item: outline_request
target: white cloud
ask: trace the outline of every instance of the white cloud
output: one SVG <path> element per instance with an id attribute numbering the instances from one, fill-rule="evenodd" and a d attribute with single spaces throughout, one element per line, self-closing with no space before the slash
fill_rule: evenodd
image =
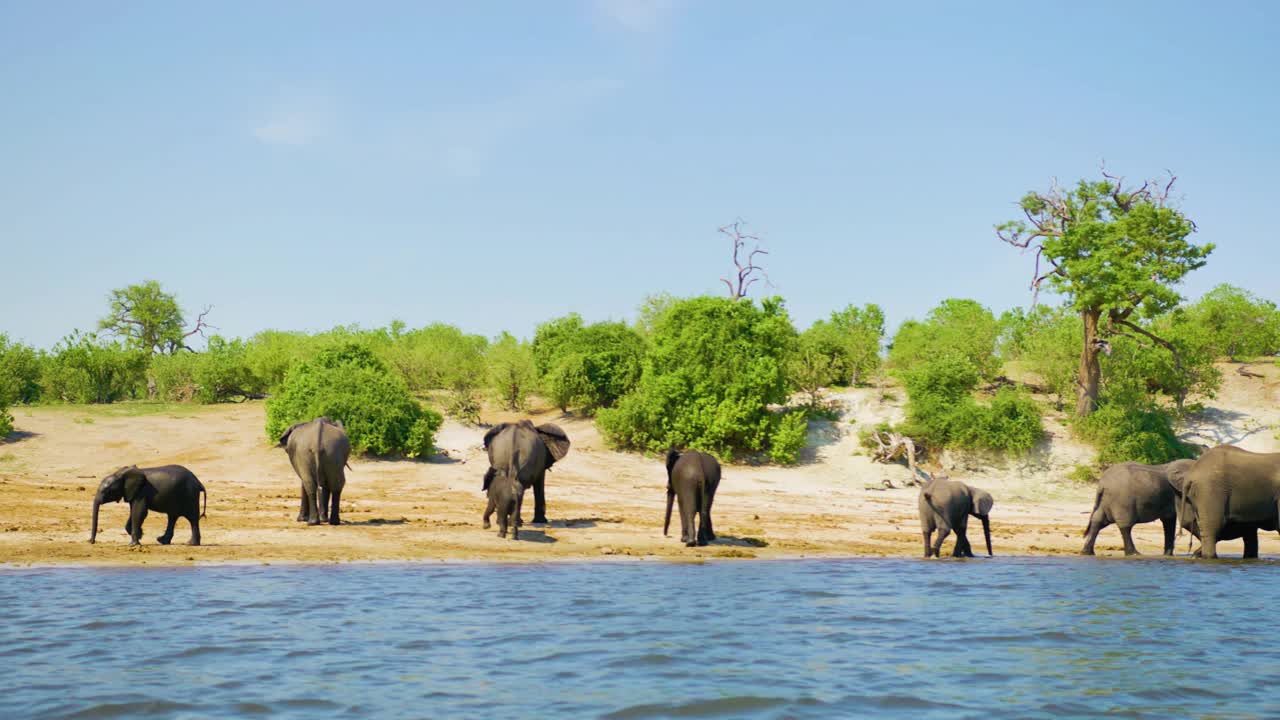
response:
<path id="1" fill-rule="evenodd" d="M 253 136 L 261 142 L 272 145 L 304 146 L 315 142 L 332 133 L 333 119 L 331 103 L 322 98 L 312 97 L 291 96 L 278 101 L 251 130 Z"/>
<path id="2" fill-rule="evenodd" d="M 596 14 L 610 23 L 623 29 L 639 33 L 648 33 L 661 29 L 675 8 L 676 0 L 593 0 Z"/>

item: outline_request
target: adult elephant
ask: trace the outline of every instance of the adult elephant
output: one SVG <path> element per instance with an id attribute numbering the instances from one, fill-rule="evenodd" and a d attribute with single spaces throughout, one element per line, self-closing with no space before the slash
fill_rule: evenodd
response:
<path id="1" fill-rule="evenodd" d="M 1134 525 L 1160 520 L 1163 526 L 1164 536 L 1163 555 L 1173 555 L 1177 516 L 1177 494 L 1170 480 L 1170 474 L 1180 474 L 1193 464 L 1194 460 L 1178 460 L 1160 465 L 1147 465 L 1134 462 L 1118 463 L 1106 469 L 1099 480 L 1093 509 L 1084 534 L 1086 541 L 1080 553 L 1093 556 L 1095 543 L 1100 530 L 1115 523 L 1121 532 L 1125 556 L 1139 554 L 1133 542 L 1131 532 Z"/>
<path id="2" fill-rule="evenodd" d="M 994 503 L 993 497 L 987 492 L 950 479 L 944 476 L 937 476 L 921 488 L 918 498 L 918 508 L 921 522 L 925 557 L 940 557 L 941 546 L 950 532 L 954 531 L 957 535 L 953 553 L 954 557 L 974 557 L 967 535 L 967 521 L 969 516 L 978 517 L 982 522 L 988 555 L 992 555 L 989 520 L 989 515 Z M 935 542 L 931 542 L 931 537 L 935 530 L 938 534 Z"/>
<path id="3" fill-rule="evenodd" d="M 489 457 L 490 468 L 485 472 L 482 489 L 487 492 L 498 473 L 505 473 L 508 477 L 516 479 L 524 489 L 533 488 L 535 501 L 534 524 L 546 524 L 545 472 L 566 455 L 570 448 L 570 440 L 561 428 L 551 423 L 534 426 L 531 421 L 525 419 L 514 423 L 502 423 L 492 428 L 484 435 L 483 443 Z M 485 528 L 489 526 L 486 517 Z"/>
<path id="4" fill-rule="evenodd" d="M 1242 536 L 1245 540 L 1245 557 L 1257 557 L 1257 530 L 1280 528 L 1280 453 L 1253 453 L 1234 446 L 1220 445 L 1206 451 L 1186 470 L 1171 477 L 1171 481 L 1183 494 L 1178 503 L 1184 525 L 1191 526 L 1202 542 L 1201 553 L 1204 558 L 1217 558 L 1217 542 Z"/>
<path id="5" fill-rule="evenodd" d="M 345 473 L 350 453 L 350 444 L 343 423 L 322 416 L 311 421 L 292 425 L 280 437 L 278 445 L 285 448 L 292 466 L 301 481 L 300 511 L 296 521 L 305 521 L 310 525 L 318 525 L 326 521 L 332 525 L 340 525 L 340 498 L 345 486 Z"/>
<path id="6" fill-rule="evenodd" d="M 1219 531 L 1218 542 L 1243 539 L 1243 548 L 1242 559 L 1255 559 L 1259 557 L 1258 531 L 1278 531 L 1280 524 L 1271 520 L 1255 523 L 1229 522 Z M 1170 472 L 1168 480 L 1175 493 L 1175 507 L 1181 514 L 1181 527 L 1198 540 L 1202 539 L 1198 516 L 1194 506 L 1191 502 L 1181 503 L 1185 481 L 1186 471 L 1191 465 L 1185 468 Z M 1203 557 L 1203 547 L 1194 549 L 1193 557 Z"/>
<path id="7" fill-rule="evenodd" d="M 96 543 L 100 506 L 106 503 L 124 500 L 130 504 L 130 515 L 124 529 L 130 536 L 130 546 L 139 545 L 142 534 L 142 524 L 150 510 L 168 514 L 168 524 L 165 533 L 156 540 L 165 546 L 171 542 L 178 517 L 187 518 L 191 528 L 191 538 L 188 544 L 198 546 L 201 542 L 199 519 L 205 515 L 201 503 L 202 493 L 207 507 L 207 490 L 189 469 L 178 465 L 144 468 L 131 465 L 117 470 L 102 480 L 94 498 L 90 543 Z"/>
<path id="8" fill-rule="evenodd" d="M 666 454 L 666 466 L 668 477 L 666 509 L 664 524 L 664 537 L 668 533 L 674 499 L 678 499 L 682 530 L 681 541 L 690 547 L 704 545 L 715 539 L 711 517 L 711 509 L 721 476 L 721 468 L 716 458 L 706 453 L 691 450 L 681 453 L 673 449 Z"/>

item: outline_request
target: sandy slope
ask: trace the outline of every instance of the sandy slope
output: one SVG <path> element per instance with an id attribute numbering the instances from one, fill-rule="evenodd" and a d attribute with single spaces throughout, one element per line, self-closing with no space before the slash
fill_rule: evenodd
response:
<path id="1" fill-rule="evenodd" d="M 19 435 L 0 445 L 0 562 L 46 564 L 170 565 L 215 562 L 319 562 L 372 560 L 562 560 L 630 557 L 676 559 L 866 555 L 914 556 L 920 553 L 915 488 L 901 487 L 910 477 L 905 467 L 874 464 L 857 447 L 857 426 L 901 417 L 900 399 L 873 388 L 838 393 L 846 414 L 840 422 L 814 424 L 802 464 L 793 468 L 741 465 L 727 466 L 715 508 L 718 543 L 694 550 L 661 533 L 665 475 L 661 460 L 607 450 L 591 422 L 550 412 L 537 413 L 534 420 L 558 422 L 572 437 L 573 451 L 548 475 L 550 528 L 528 528 L 517 543 L 480 528 L 484 499 L 479 488 L 487 460 L 481 447 L 482 430 L 447 421 L 437 441 L 447 454 L 427 462 L 355 459 L 343 499 L 345 526 L 309 528 L 296 522 L 298 484 L 284 454 L 263 438 L 263 404 L 182 408 L 166 413 L 132 417 L 86 408 L 20 408 L 16 412 Z M 990 459 L 953 455 L 942 458 L 952 476 L 995 493 L 994 542 L 998 554 L 1056 554 L 1077 552 L 1094 490 L 1064 481 L 1066 472 L 1092 455 L 1051 420 L 1051 439 L 1026 459 L 991 464 Z M 190 467 L 209 488 L 209 515 L 203 523 L 204 547 L 160 546 L 153 540 L 164 528 L 162 516 L 148 518 L 142 548 L 130 550 L 122 527 L 128 513 L 124 505 L 104 506 L 99 544 L 87 544 L 92 496 L 99 479 L 115 467 L 180 463 Z M 1275 428 L 1280 419 L 1280 374 L 1274 366 L 1258 364 L 1266 380 L 1243 378 L 1227 365 L 1225 389 L 1190 431 L 1203 442 L 1230 441 L 1258 451 L 1280 451 Z M 1141 550 L 1159 552 L 1159 524 L 1150 525 L 1135 533 Z M 1099 553 L 1117 554 L 1120 536 L 1112 527 L 1099 539 Z M 1264 538 L 1262 552 L 1280 554 L 1280 537 Z M 185 522 L 179 522 L 176 542 L 189 537 Z M 1238 552 L 1239 542 L 1224 546 L 1227 553 Z M 879 490 L 887 479 L 897 488 Z"/>

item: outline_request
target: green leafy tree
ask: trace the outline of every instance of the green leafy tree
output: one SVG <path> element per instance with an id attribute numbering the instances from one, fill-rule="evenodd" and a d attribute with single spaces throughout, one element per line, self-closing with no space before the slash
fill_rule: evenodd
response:
<path id="1" fill-rule="evenodd" d="M 884 334 L 884 313 L 878 305 L 868 304 L 860 308 L 850 305 L 843 310 L 832 313 L 830 319 L 817 321 L 801 336 L 806 352 L 817 352 L 829 357 L 832 375 L 828 382 L 858 386 L 863 384 L 878 371 L 881 363 L 880 352 Z"/>
<path id="2" fill-rule="evenodd" d="M 787 416 L 770 408 L 787 403 L 789 391 L 784 365 L 795 346 L 797 335 L 780 298 L 768 298 L 758 305 L 750 300 L 703 296 L 675 301 L 656 317 L 639 384 L 614 407 L 599 411 L 597 423 L 606 439 L 615 446 L 658 452 L 671 447 L 703 449 L 727 460 L 737 453 L 774 450 L 778 457 L 790 456 L 803 446 L 803 434 L 795 429 L 802 420 L 783 420 Z"/>
<path id="3" fill-rule="evenodd" d="M 203 335 L 208 308 L 201 313 L 194 328 L 185 331 L 185 321 L 175 296 L 164 291 L 157 281 L 147 281 L 112 291 L 109 297 L 109 314 L 100 320 L 99 329 L 110 335 L 123 338 L 128 347 L 150 354 L 162 352 L 171 353 L 186 348 L 186 339 L 194 335 Z"/>
<path id="4" fill-rule="evenodd" d="M 145 374 L 148 358 L 143 351 L 126 348 L 116 342 L 104 343 L 95 334 L 85 334 L 75 331 L 57 344 L 46 358 L 41 380 L 45 399 L 73 403 L 107 403 L 138 396 L 145 385 Z"/>
<path id="5" fill-rule="evenodd" d="M 1067 398 L 1074 397 L 1078 367 L 1081 329 L 1077 314 L 1068 306 L 1051 307 L 1043 304 L 1035 307 L 1025 317 L 1025 324 L 1021 332 L 1019 359 L 1024 363 L 1026 369 L 1038 376 L 1049 394 L 1053 395 L 1057 409 L 1061 410 Z"/>
<path id="6" fill-rule="evenodd" d="M 1083 418 L 1098 407 L 1102 376 L 1100 360 L 1109 336 L 1122 333 L 1140 336 L 1174 354 L 1175 363 L 1179 361 L 1175 346 L 1141 325 L 1140 320 L 1154 318 L 1174 308 L 1182 298 L 1173 288 L 1187 273 L 1204 265 L 1213 245 L 1195 245 L 1186 240 L 1196 226 L 1168 202 L 1173 179 L 1162 187 L 1150 182 L 1133 189 L 1104 171 L 1102 181 L 1081 180 L 1072 191 L 1053 186 L 1048 192 L 1029 192 L 1020 202 L 1026 220 L 1014 220 L 996 227 L 998 238 L 1022 250 L 1033 250 L 1036 264 L 1032 287 L 1038 290 L 1047 280 L 1049 288 L 1063 295 L 1082 319 L 1082 335 L 1076 415 Z"/>
<path id="7" fill-rule="evenodd" d="M 496 398 L 508 410 L 520 410 L 524 408 L 537 376 L 532 349 L 529 343 L 521 341 L 507 332 L 503 332 L 489 347 L 486 357 L 491 388 Z"/>
<path id="8" fill-rule="evenodd" d="M 1277 355 L 1280 351 L 1280 312 L 1275 303 L 1258 297 L 1238 287 L 1222 284 L 1210 291 L 1188 310 L 1192 322 L 1202 325 L 1208 333 L 1216 353 L 1227 356 L 1233 361 L 1239 358 Z"/>
<path id="9" fill-rule="evenodd" d="M 301 362 L 290 369 L 279 391 L 266 401 L 266 435 L 274 441 L 292 424 L 324 416 L 344 422 L 354 452 L 382 455 L 426 456 L 433 452 L 435 434 L 444 420 L 440 414 L 421 405 L 411 394 L 401 378 L 390 370 L 366 345 L 352 342 L 322 351 L 313 359 Z"/>
<path id="10" fill-rule="evenodd" d="M 622 322 L 601 322 L 586 326 L 576 313 L 539 325 L 532 344 L 534 364 L 551 400 L 562 409 L 576 407 L 587 413 L 611 406 L 638 382 L 646 347 L 644 338 Z"/>
<path id="11" fill-rule="evenodd" d="M 919 364 L 931 361 L 943 355 L 958 355 L 968 362 L 981 379 L 990 379 L 999 373 L 1001 363 L 995 352 L 1000 326 L 992 312 L 974 300 L 952 298 L 943 301 L 929 313 L 925 321 L 905 321 L 893 338 L 889 357 L 898 373 L 908 372 Z"/>
<path id="12" fill-rule="evenodd" d="M 914 440 L 931 448 L 954 447 L 1020 453 L 1030 450 L 1044 435 L 1041 415 L 1033 400 L 1024 393 L 1005 388 L 999 391 L 988 405 L 979 404 L 972 395 L 980 376 L 973 364 L 960 353 L 944 353 L 925 361 L 916 363 L 908 370 L 898 372 L 908 392 L 907 421 L 899 430 Z"/>
<path id="13" fill-rule="evenodd" d="M 42 354 L 31 347 L 21 343 L 12 341 L 7 335 L 0 333 L 0 404 L 9 405 L 20 403 L 32 403 L 40 400 L 41 390 L 40 381 Z"/>

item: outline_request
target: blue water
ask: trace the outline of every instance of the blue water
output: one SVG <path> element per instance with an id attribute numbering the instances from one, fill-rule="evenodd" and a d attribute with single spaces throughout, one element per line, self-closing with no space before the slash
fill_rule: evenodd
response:
<path id="1" fill-rule="evenodd" d="M 444 718 L 448 717 L 771 718 L 886 716 L 921 718 L 1175 717 L 1256 718 L 1280 715 L 1280 625 L 1272 601 L 1280 587 L 1280 567 L 1271 564 L 1001 558 L 968 562 L 896 560 L 722 562 L 702 565 L 618 563 L 527 565 L 420 564 L 168 569 L 0 570 L 0 717 L 7 718 Z"/>

